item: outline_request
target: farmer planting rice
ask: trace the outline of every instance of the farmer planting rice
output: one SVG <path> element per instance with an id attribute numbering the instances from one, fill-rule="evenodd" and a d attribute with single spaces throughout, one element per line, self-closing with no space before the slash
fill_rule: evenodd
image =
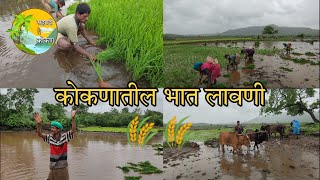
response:
<path id="1" fill-rule="evenodd" d="M 248 60 L 246 59 L 249 58 L 249 61 L 253 61 L 253 56 L 255 53 L 255 49 L 253 48 L 249 48 L 241 50 L 241 54 L 245 54 L 244 60 Z"/>
<path id="2" fill-rule="evenodd" d="M 225 54 L 225 58 L 229 61 L 229 65 L 228 63 L 227 67 L 228 71 L 230 66 L 234 69 L 237 69 L 237 66 L 240 62 L 240 55 L 237 53 L 233 55 Z"/>
<path id="3" fill-rule="evenodd" d="M 285 49 L 287 54 L 291 54 L 289 53 L 293 50 L 292 45 L 291 43 L 285 44 L 287 43 L 283 43 Z"/>
<path id="4" fill-rule="evenodd" d="M 199 83 L 201 84 L 206 80 L 208 80 L 208 88 L 210 88 L 213 81 L 215 85 L 217 81 L 216 79 L 221 76 L 220 68 L 220 64 L 219 64 L 217 59 L 216 58 L 214 59 L 208 56 L 206 59 L 207 61 L 203 63 L 202 62 L 198 62 L 194 63 L 194 69 L 200 72 L 200 76 Z M 203 75 L 206 75 L 206 77 L 203 81 Z"/>
<path id="5" fill-rule="evenodd" d="M 64 5 L 65 7 L 65 0 L 43 0 L 41 1 L 42 3 L 45 7 L 49 13 L 54 12 L 56 13 L 56 17 L 59 19 L 64 17 L 62 13 L 61 12 L 60 7 L 61 9 Z"/>
<path id="6" fill-rule="evenodd" d="M 82 3 L 77 6 L 75 14 L 71 14 L 63 18 L 59 21 L 57 22 L 58 30 L 58 34 L 57 38 L 56 43 L 59 49 L 66 50 L 73 48 L 78 52 L 83 55 L 84 55 L 90 59 L 91 61 L 95 61 L 96 57 L 86 51 L 81 47 L 79 45 L 78 35 L 81 34 L 91 45 L 95 46 L 97 44 L 93 40 L 89 38 L 85 30 L 85 24 L 87 21 L 89 17 L 91 10 L 89 6 L 85 3 Z"/>
<path id="7" fill-rule="evenodd" d="M 76 130 L 76 125 L 75 121 L 76 111 L 72 111 L 71 115 L 72 121 L 72 129 L 66 133 L 62 133 L 63 126 L 59 122 L 53 121 L 51 124 L 51 134 L 42 134 L 41 129 L 42 120 L 39 114 L 35 112 L 34 118 L 37 124 L 37 130 L 36 130 L 39 137 L 40 137 L 46 142 L 50 145 L 50 171 L 47 180 L 68 180 L 69 178 L 68 168 L 67 155 L 67 146 L 69 141 L 74 137 L 73 135 Z"/>

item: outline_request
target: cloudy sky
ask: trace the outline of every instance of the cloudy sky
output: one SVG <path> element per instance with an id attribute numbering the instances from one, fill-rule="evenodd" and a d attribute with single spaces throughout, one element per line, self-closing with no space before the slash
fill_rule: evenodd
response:
<path id="1" fill-rule="evenodd" d="M 167 34 L 210 34 L 223 32 L 232 29 L 241 28 L 249 26 L 264 26 L 270 24 L 274 24 L 278 26 L 301 27 L 307 27 L 315 29 L 319 29 L 319 0 L 236 0 L 164 0 L 164 32 Z"/>

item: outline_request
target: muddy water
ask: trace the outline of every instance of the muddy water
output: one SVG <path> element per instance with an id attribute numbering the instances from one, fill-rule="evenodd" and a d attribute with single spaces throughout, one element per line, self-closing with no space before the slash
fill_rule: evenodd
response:
<path id="1" fill-rule="evenodd" d="M 137 163 L 141 161 L 148 161 L 152 164 L 162 170 L 163 159 L 162 156 L 156 155 L 156 152 L 149 144 L 142 150 L 138 148 L 133 149 L 127 142 L 125 135 L 96 133 L 82 133 L 76 135 L 74 139 L 68 144 L 68 158 L 70 179 L 84 180 L 93 179 L 97 180 L 104 179 L 124 179 L 124 176 L 141 176 L 137 173 L 131 172 L 125 174 L 115 166 L 124 166 L 128 162 Z M 49 157 L 50 149 L 48 144 L 46 143 L 33 132 L 1 132 L 1 179 L 11 180 L 22 179 L 46 179 L 49 171 Z M 152 175 L 142 175 L 144 179 L 163 179 L 161 174 L 154 174 Z M 153 139 L 151 143 L 161 143 L 163 138 L 159 136 Z"/>
<path id="2" fill-rule="evenodd" d="M 272 56 L 255 54 L 253 62 L 245 62 L 242 58 L 237 70 L 228 70 L 225 68 L 221 69 L 221 74 L 228 76 L 218 78 L 218 83 L 223 83 L 231 87 L 250 87 L 253 85 L 246 85 L 250 82 L 261 81 L 266 81 L 265 88 L 312 88 L 319 87 L 319 65 L 303 64 L 294 63 L 293 61 L 284 59 L 285 58 L 299 59 L 302 58 L 315 63 L 319 63 L 319 42 L 315 42 L 312 44 L 304 42 L 291 42 L 294 48 L 293 52 L 303 54 L 301 55 L 292 54 L 288 55 L 283 52 Z M 253 47 L 254 42 L 238 42 L 234 43 L 214 43 L 209 45 L 221 47 Z M 261 43 L 257 49 L 271 49 L 274 47 L 281 49 L 283 48 L 283 43 L 289 43 L 287 42 L 270 42 L 266 41 Z M 249 69 L 243 68 L 251 64 L 255 65 L 255 69 Z M 311 52 L 316 54 L 316 56 L 306 56 L 305 52 Z M 290 71 L 282 69 L 284 68 L 290 69 Z M 206 85 L 201 86 L 205 87 Z"/>
<path id="3" fill-rule="evenodd" d="M 290 43 L 292 44 L 293 52 L 299 53 L 303 53 L 303 54 L 307 52 L 311 52 L 319 54 L 319 41 L 318 41 L 312 43 L 304 42 L 278 41 L 280 42 L 266 41 L 261 41 L 259 46 L 254 46 L 255 42 L 251 42 L 250 41 L 246 42 L 242 42 L 226 43 L 211 43 L 206 45 L 209 46 L 228 47 L 246 47 L 246 48 L 250 47 L 254 47 L 257 49 L 270 49 L 275 48 L 282 49 L 284 48 L 283 43 Z"/>
<path id="4" fill-rule="evenodd" d="M 73 50 L 67 51 L 61 51 L 54 47 L 53 47 L 48 51 L 40 55 L 35 56 L 26 54 L 20 51 L 14 44 L 6 30 L 10 28 L 14 19 L 13 14 L 17 14 L 29 8 L 34 8 L 45 9 L 39 0 L 30 0 L 18 1 L 5 0 L 1 1 L 0 16 L 1 25 L 0 34 L 0 87 L 6 88 L 10 87 L 21 88 L 31 88 L 66 87 L 66 80 L 71 80 L 79 87 L 98 87 L 98 77 L 90 62 L 88 61 Z M 105 62 L 103 65 L 103 69 L 102 76 L 104 80 L 109 82 L 113 87 L 126 87 L 128 82 L 132 80 L 132 77 L 123 64 L 111 62 Z M 92 54 L 96 54 L 102 51 L 101 48 L 88 45 L 86 40 L 80 36 L 80 46 Z M 95 40 L 99 37 L 91 32 L 89 32 L 89 37 Z M 148 86 L 148 82 L 144 82 L 137 82 L 140 87 Z M 63 7 L 63 14 L 65 12 L 66 7 Z M 71 4 L 68 0 L 67 6 Z"/>
<path id="5" fill-rule="evenodd" d="M 231 147 L 225 148 L 227 152 L 223 153 L 218 148 L 214 148 L 203 145 L 203 143 L 199 143 L 201 149 L 199 155 L 195 156 L 189 156 L 189 158 L 179 159 L 167 162 L 164 166 L 167 167 L 164 176 L 165 179 L 238 179 L 306 179 L 314 180 L 319 179 L 319 139 L 310 137 L 303 137 L 299 139 L 284 140 L 284 141 L 273 140 L 260 145 L 258 150 L 253 151 L 253 145 L 248 153 L 247 152 L 245 147 L 242 148 L 242 152 L 233 154 L 230 151 Z M 310 146 L 310 139 L 313 141 Z M 312 149 L 308 149 L 311 145 Z M 163 157 L 167 157 L 165 153 Z"/>
<path id="6" fill-rule="evenodd" d="M 222 75 L 227 74 L 231 77 L 222 77 L 218 78 L 218 82 L 223 83 L 235 87 L 247 87 L 243 84 L 246 82 L 263 81 L 261 80 L 267 81 L 266 88 L 284 88 L 288 87 L 299 88 L 313 88 L 319 86 L 319 66 L 315 65 L 305 64 L 298 64 L 293 62 L 289 60 L 285 60 L 276 55 L 276 56 L 254 55 L 255 62 L 245 62 L 242 60 L 238 66 L 238 70 L 229 70 L 228 72 L 226 68 L 222 69 Z M 255 64 L 255 69 L 242 69 L 251 64 Z M 292 69 L 292 72 L 287 71 L 279 68 L 281 67 L 286 68 Z"/>

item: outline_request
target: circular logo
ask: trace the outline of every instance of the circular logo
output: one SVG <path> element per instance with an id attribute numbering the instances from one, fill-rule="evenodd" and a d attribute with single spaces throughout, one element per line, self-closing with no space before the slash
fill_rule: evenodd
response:
<path id="1" fill-rule="evenodd" d="M 30 9 L 25 11 L 18 15 L 15 15 L 15 19 L 12 25 L 12 28 L 6 31 L 10 33 L 10 37 L 14 42 L 17 47 L 24 52 L 32 55 L 41 54 L 49 50 L 54 44 L 56 40 L 57 36 L 57 27 L 56 23 L 54 19 L 50 14 L 45 11 L 38 9 Z"/>

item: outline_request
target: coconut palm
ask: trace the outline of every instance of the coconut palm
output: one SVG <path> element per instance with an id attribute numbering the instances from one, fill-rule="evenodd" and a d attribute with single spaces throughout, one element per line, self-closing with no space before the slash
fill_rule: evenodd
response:
<path id="1" fill-rule="evenodd" d="M 27 33 L 31 26 L 30 24 L 32 20 L 36 20 L 33 18 L 32 19 L 32 15 L 25 16 L 22 14 L 18 14 L 20 15 L 15 15 L 15 19 L 14 24 L 12 28 L 13 29 L 8 29 L 7 32 L 10 32 L 10 38 L 14 40 L 14 42 L 19 44 L 21 41 L 20 37 L 23 29 L 26 30 Z"/>

